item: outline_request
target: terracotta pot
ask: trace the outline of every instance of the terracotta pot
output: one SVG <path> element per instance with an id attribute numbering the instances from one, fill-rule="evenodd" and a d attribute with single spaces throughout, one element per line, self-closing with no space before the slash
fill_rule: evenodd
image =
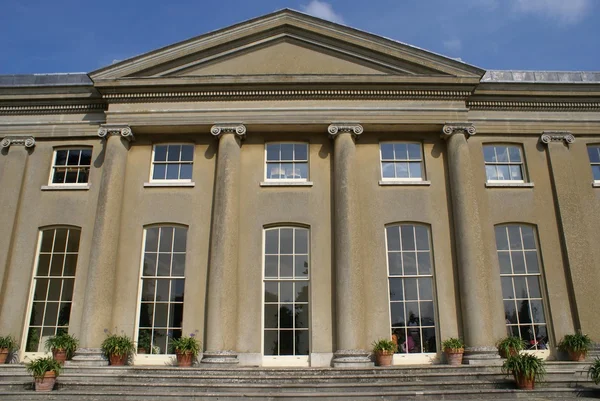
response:
<path id="1" fill-rule="evenodd" d="M 464 349 L 454 349 L 446 348 L 445 351 L 447 360 L 449 365 L 456 366 L 458 366 L 463 365 L 462 364 Z"/>
<path id="2" fill-rule="evenodd" d="M 182 352 L 176 351 L 176 353 L 177 363 L 179 367 L 191 367 L 193 362 L 194 357 L 192 353 L 190 352 Z"/>
<path id="3" fill-rule="evenodd" d="M 581 362 L 585 361 L 587 355 L 587 351 L 572 351 L 568 350 L 569 358 L 572 361 Z"/>
<path id="4" fill-rule="evenodd" d="M 65 350 L 61 349 L 52 349 L 53 359 L 60 363 L 62 365 L 64 365 L 64 363 L 67 359 L 67 355 Z"/>
<path id="5" fill-rule="evenodd" d="M 0 364 L 5 364 L 7 358 L 9 353 L 7 348 L 0 348 Z"/>
<path id="6" fill-rule="evenodd" d="M 393 356 L 394 353 L 390 351 L 379 351 L 375 352 L 376 365 L 379 366 L 392 366 Z"/>
<path id="7" fill-rule="evenodd" d="M 500 357 L 505 359 L 509 357 L 510 356 L 517 356 L 519 353 L 519 351 L 514 348 L 509 348 L 509 352 L 508 356 L 504 351 L 505 350 L 499 350 L 499 353 Z"/>
<path id="8" fill-rule="evenodd" d="M 137 354 L 147 354 L 147 350 L 146 349 L 142 347 L 138 347 L 137 350 Z"/>
<path id="9" fill-rule="evenodd" d="M 117 355 L 111 354 L 109 357 L 110 365 L 115 366 L 124 366 L 126 363 L 128 359 L 128 354 L 122 355 Z"/>
<path id="10" fill-rule="evenodd" d="M 518 376 L 514 376 L 518 389 L 527 390 L 533 390 L 535 386 L 535 379 L 533 378 L 529 378 L 522 376 Z"/>
<path id="11" fill-rule="evenodd" d="M 56 376 L 54 371 L 49 371 L 45 373 L 44 378 L 35 378 L 35 391 L 41 392 L 48 391 L 52 391 L 54 387 L 56 380 Z"/>

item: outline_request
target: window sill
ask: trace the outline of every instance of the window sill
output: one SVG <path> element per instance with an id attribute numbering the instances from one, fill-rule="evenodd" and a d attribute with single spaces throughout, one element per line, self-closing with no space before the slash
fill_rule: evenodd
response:
<path id="1" fill-rule="evenodd" d="M 600 181 L 594 181 L 592 184 L 593 187 L 596 188 L 600 188 Z"/>
<path id="2" fill-rule="evenodd" d="M 380 180 L 379 183 L 380 186 L 430 186 L 432 182 L 428 181 L 416 181 L 394 180 Z"/>
<path id="3" fill-rule="evenodd" d="M 161 183 L 155 182 L 146 182 L 145 184 L 144 182 L 144 187 L 195 187 L 195 183 L 193 182 L 159 182 Z"/>
<path id="4" fill-rule="evenodd" d="M 535 187 L 533 182 L 520 183 L 492 182 L 486 182 L 485 186 L 488 188 L 531 188 Z"/>
<path id="5" fill-rule="evenodd" d="M 311 187 L 313 186 L 313 182 L 309 181 L 301 181 L 297 182 L 291 181 L 264 181 L 259 184 L 262 187 Z"/>
<path id="6" fill-rule="evenodd" d="M 43 191 L 52 191 L 71 190 L 87 190 L 91 189 L 89 184 L 84 184 L 86 185 L 46 185 L 41 187 L 42 192 Z"/>

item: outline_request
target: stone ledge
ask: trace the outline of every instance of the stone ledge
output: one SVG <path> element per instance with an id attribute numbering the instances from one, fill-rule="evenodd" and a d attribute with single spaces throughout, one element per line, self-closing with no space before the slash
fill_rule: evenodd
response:
<path id="1" fill-rule="evenodd" d="M 379 185 L 382 186 L 430 186 L 432 182 L 428 181 L 417 181 L 395 180 L 379 180 Z"/>
<path id="2" fill-rule="evenodd" d="M 146 182 L 145 184 L 144 182 L 144 187 L 169 187 L 173 188 L 180 187 L 195 187 L 195 183 L 193 182 L 176 182 L 170 183 L 160 182 L 162 183 L 154 182 Z"/>
<path id="3" fill-rule="evenodd" d="M 600 181 L 594 181 L 592 184 L 593 187 L 596 188 L 600 188 Z"/>
<path id="4" fill-rule="evenodd" d="M 86 184 L 84 185 L 45 185 L 41 187 L 42 192 L 43 191 L 52 191 L 71 190 L 89 190 L 90 188 L 90 184 Z"/>
<path id="5" fill-rule="evenodd" d="M 313 182 L 309 181 L 301 181 L 297 182 L 291 181 L 264 181 L 259 184 L 262 187 L 311 187 L 313 186 Z"/>
<path id="6" fill-rule="evenodd" d="M 488 188 L 533 188 L 534 186 L 534 182 L 516 183 L 507 183 L 501 182 L 503 183 L 497 182 L 499 183 L 493 182 L 486 182 L 485 186 Z"/>

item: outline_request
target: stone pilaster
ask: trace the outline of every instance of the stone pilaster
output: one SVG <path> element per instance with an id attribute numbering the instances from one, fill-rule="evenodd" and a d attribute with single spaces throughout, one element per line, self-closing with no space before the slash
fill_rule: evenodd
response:
<path id="1" fill-rule="evenodd" d="M 471 158 L 467 139 L 476 133 L 475 127 L 469 123 L 448 123 L 443 128 L 443 136 L 447 141 L 447 155 L 452 203 L 458 274 L 464 338 L 467 347 L 465 351 L 465 364 L 494 364 L 500 361 L 494 342 L 503 335 L 495 333 L 495 328 L 503 326 L 495 321 L 500 320 L 504 323 L 502 299 L 491 299 L 493 282 L 501 280 L 486 261 L 485 250 L 494 245 L 484 243 L 483 231 Z"/>
<path id="2" fill-rule="evenodd" d="M 246 133 L 246 127 L 241 124 L 216 124 L 211 129 L 211 133 L 219 139 L 214 196 L 210 249 L 207 297 L 206 348 L 201 362 L 208 364 L 238 364 L 236 349 L 237 305 L 238 248 L 239 236 L 239 193 L 241 142 Z"/>
<path id="3" fill-rule="evenodd" d="M 105 337 L 105 330 L 112 331 L 112 315 L 115 285 L 114 281 L 119 245 L 119 233 L 121 212 L 123 200 L 124 184 L 129 143 L 134 139 L 132 131 L 128 126 L 118 125 L 104 125 L 98 131 L 99 137 L 104 139 L 104 158 L 99 188 L 97 212 L 92 235 L 92 245 L 88 267 L 86 288 L 83 306 L 83 316 L 80 342 L 81 348 L 72 359 L 74 364 L 90 365 L 92 364 L 103 365 L 107 364 L 99 350 L 101 344 Z"/>
<path id="4" fill-rule="evenodd" d="M 18 338 L 22 332 L 21 319 L 12 324 L 13 319 L 8 319 L 6 315 L 10 313 L 10 291 L 4 287 L 9 280 L 8 276 L 11 270 L 9 267 L 11 263 L 16 228 L 20 207 L 20 200 L 26 173 L 28 155 L 35 145 L 34 137 L 4 137 L 0 144 L 2 156 L 6 158 L 0 176 L 0 211 L 0 223 L 3 233 L 0 237 L 0 305 L 5 306 L 0 309 L 0 321 L 3 327 L 3 331 Z M 12 267 L 19 270 L 18 266 Z"/>
<path id="5" fill-rule="evenodd" d="M 593 230 L 589 228 L 588 208 L 586 208 L 585 197 L 581 197 L 581 191 L 590 183 L 578 175 L 573 165 L 573 159 L 576 157 L 569 148 L 575 141 L 575 137 L 569 132 L 543 132 L 540 138 L 540 142 L 546 145 L 553 191 L 554 193 L 559 232 L 566 268 L 567 283 L 573 304 L 574 324 L 576 329 L 588 335 L 595 341 L 600 341 L 600 325 L 598 321 L 597 305 L 600 304 L 600 294 L 597 283 L 600 278 L 597 261 L 589 250 L 597 246 L 597 238 L 593 238 Z"/>
<path id="6" fill-rule="evenodd" d="M 333 363 L 334 367 L 359 367 L 372 366 L 369 356 L 369 351 L 365 350 L 364 326 L 363 281 L 363 273 L 360 261 L 360 217 L 357 192 L 356 171 L 355 140 L 363 131 L 363 126 L 356 124 L 333 124 L 328 127 L 328 131 L 334 142 L 334 167 L 333 171 L 334 197 L 334 243 L 336 295 L 336 336 L 337 350 L 334 355 Z"/>

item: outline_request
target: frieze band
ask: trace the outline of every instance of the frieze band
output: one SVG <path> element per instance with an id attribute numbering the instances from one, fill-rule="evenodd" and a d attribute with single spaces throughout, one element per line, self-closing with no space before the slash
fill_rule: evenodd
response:
<path id="1" fill-rule="evenodd" d="M 35 145 L 35 141 L 34 137 L 31 136 L 27 137 L 5 137 L 0 143 L 1 148 L 8 148 L 11 146 L 23 146 L 27 148 L 33 148 Z"/>
<path id="2" fill-rule="evenodd" d="M 543 133 L 540 138 L 540 141 L 545 144 L 552 142 L 564 142 L 567 144 L 571 144 L 575 142 L 575 138 L 574 135 L 567 131 L 563 131 L 553 132 L 548 131 Z"/>
<path id="3" fill-rule="evenodd" d="M 467 136 L 472 136 L 476 134 L 476 130 L 475 126 L 471 123 L 446 123 L 443 128 L 443 137 L 447 138 L 454 134 L 458 133 L 462 133 Z"/>
<path id="4" fill-rule="evenodd" d="M 132 130 L 129 126 L 110 126 L 106 125 L 98 128 L 98 135 L 100 138 L 104 138 L 108 139 L 109 136 L 114 135 L 119 135 L 123 138 L 131 142 L 131 141 L 135 140 Z"/>
<path id="5" fill-rule="evenodd" d="M 228 132 L 233 133 L 240 137 L 242 139 L 244 139 L 246 135 L 246 129 L 245 125 L 241 124 L 216 124 L 211 127 L 211 134 L 217 137 L 219 137 L 223 134 Z"/>
<path id="6" fill-rule="evenodd" d="M 364 130 L 362 125 L 358 124 L 348 123 L 334 123 L 328 126 L 328 132 L 331 138 L 333 138 L 337 135 L 344 132 L 352 134 L 355 139 L 361 134 L 362 134 Z"/>

